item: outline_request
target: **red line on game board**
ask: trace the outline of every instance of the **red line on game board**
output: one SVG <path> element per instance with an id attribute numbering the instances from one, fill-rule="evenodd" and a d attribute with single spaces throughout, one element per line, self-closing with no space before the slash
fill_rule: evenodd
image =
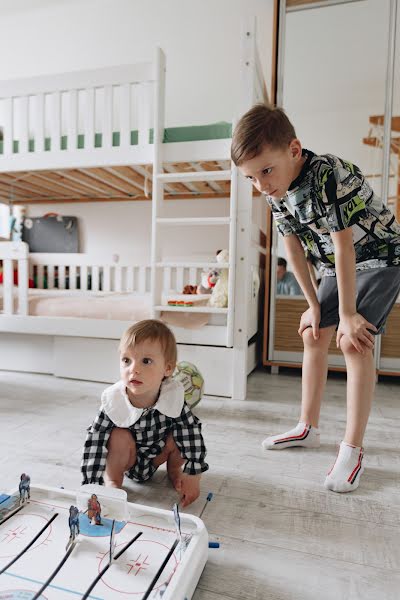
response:
<path id="1" fill-rule="evenodd" d="M 121 594 L 134 596 L 139 594 L 142 595 L 146 592 L 146 589 L 135 591 L 124 591 L 119 588 L 116 588 L 106 582 L 103 576 L 101 580 L 106 587 L 115 592 Z M 168 550 L 170 549 L 168 546 L 160 542 L 154 540 L 144 539 L 140 539 L 138 543 L 147 543 L 156 544 Z M 174 553 L 168 560 L 169 563 L 173 558 L 175 561 L 175 565 L 169 567 L 172 569 L 172 573 L 170 577 L 166 580 L 169 581 L 176 569 L 178 565 L 178 561 Z M 161 581 L 157 586 L 152 589 L 156 590 L 158 589 L 166 582 Z M 101 562 L 99 565 L 99 572 L 100 570 Z M 160 571 L 159 576 L 162 575 Z M 134 577 L 135 573 L 131 576 Z M 150 562 L 148 566 L 151 566 Z"/>
<path id="2" fill-rule="evenodd" d="M 38 500 L 31 500 L 30 502 L 32 503 L 46 505 L 44 506 L 49 506 L 53 508 L 58 508 L 58 509 L 67 511 L 70 509 L 64 506 L 55 505 L 50 503 Z"/>
<path id="3" fill-rule="evenodd" d="M 110 556 L 110 562 L 102 569 L 86 591 L 84 595 L 82 596 L 81 600 L 86 600 L 90 594 L 94 587 L 95 587 L 102 577 L 112 565 L 112 563 L 116 560 L 129 549 L 142 534 L 142 532 L 140 532 L 126 544 L 123 547 L 118 553 L 114 554 L 113 560 Z"/>
<path id="4" fill-rule="evenodd" d="M 52 532 L 52 528 L 51 524 L 48 528 L 47 537 L 40 542 L 35 546 L 31 549 L 36 549 L 43 545 L 45 545 L 49 539 Z M 33 513 L 24 513 L 20 515 L 19 516 L 18 514 L 19 518 L 31 517 L 33 516 L 37 518 L 42 519 L 46 524 L 48 521 L 44 516 L 35 514 Z M 8 555 L 2 555 L 1 554 L 0 559 L 5 558 L 11 558 L 15 556 L 15 552 L 14 554 Z M 1 547 L 1 543 L 5 543 L 6 539 L 7 538 L 3 538 L 0 542 Z"/>
<path id="5" fill-rule="evenodd" d="M 152 530 L 166 532 L 171 533 L 175 533 L 175 529 L 169 529 L 155 526 L 149 525 L 142 523 L 130 521 L 128 521 L 127 524 L 137 525 L 141 527 L 146 527 Z M 139 515 L 139 518 L 143 516 L 143 517 L 147 517 L 150 515 Z M 183 534 L 188 535 L 189 535 L 189 532 L 186 532 L 182 531 Z"/>
<path id="6" fill-rule="evenodd" d="M 8 563 L 0 570 L 0 575 L 3 573 L 11 566 L 22 556 L 25 554 L 34 543 L 42 534 L 47 528 L 51 527 L 51 524 L 55 519 L 58 515 L 58 513 L 55 513 L 42 529 L 38 532 L 25 548 Z"/>

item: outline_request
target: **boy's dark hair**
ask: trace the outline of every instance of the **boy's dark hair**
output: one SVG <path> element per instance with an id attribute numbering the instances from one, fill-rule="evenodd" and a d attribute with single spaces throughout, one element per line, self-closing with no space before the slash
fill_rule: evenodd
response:
<path id="1" fill-rule="evenodd" d="M 279 266 L 283 266 L 286 270 L 287 266 L 287 262 L 286 259 L 282 257 L 278 257 L 277 261 L 277 265 Z"/>
<path id="2" fill-rule="evenodd" d="M 241 118 L 235 128 L 233 135 L 231 147 L 231 158 L 236 166 L 240 166 L 244 161 L 249 160 L 261 153 L 265 145 L 270 146 L 275 149 L 282 149 L 287 147 L 292 140 L 296 138 L 295 130 L 282 108 L 269 106 L 261 103 L 255 105 L 246 113 Z"/>

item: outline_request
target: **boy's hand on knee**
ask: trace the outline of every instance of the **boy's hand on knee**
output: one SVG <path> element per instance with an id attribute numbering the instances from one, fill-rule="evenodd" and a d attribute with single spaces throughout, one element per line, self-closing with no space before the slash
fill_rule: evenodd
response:
<path id="1" fill-rule="evenodd" d="M 369 322 L 359 313 L 354 313 L 354 314 L 341 317 L 337 331 L 336 342 L 338 349 L 340 346 L 341 340 L 343 336 L 347 336 L 354 347 L 359 353 L 363 354 L 365 347 L 372 350 L 374 347 L 375 337 L 371 331 L 377 333 L 377 328 Z"/>
<path id="2" fill-rule="evenodd" d="M 188 506 L 198 498 L 200 494 L 200 479 L 201 475 L 190 475 L 183 473 L 180 480 L 176 485 L 176 491 L 179 493 L 181 506 L 184 507 Z"/>
<path id="3" fill-rule="evenodd" d="M 313 336 L 315 340 L 319 339 L 319 335 L 320 313 L 320 306 L 321 305 L 317 304 L 308 308 L 302 315 L 300 321 L 300 325 L 298 331 L 300 338 L 307 327 L 311 327 L 313 331 Z"/>

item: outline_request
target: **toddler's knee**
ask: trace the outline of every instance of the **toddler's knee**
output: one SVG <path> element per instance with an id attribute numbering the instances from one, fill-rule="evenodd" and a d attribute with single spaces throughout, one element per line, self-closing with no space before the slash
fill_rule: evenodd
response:
<path id="1" fill-rule="evenodd" d="M 173 437 L 172 434 L 169 434 L 166 439 L 164 450 L 169 454 L 174 451 L 178 449 Z"/>
<path id="2" fill-rule="evenodd" d="M 133 437 L 129 429 L 114 427 L 111 432 L 109 440 L 107 445 L 109 451 L 118 451 L 130 449 L 136 449 L 136 445 Z"/>

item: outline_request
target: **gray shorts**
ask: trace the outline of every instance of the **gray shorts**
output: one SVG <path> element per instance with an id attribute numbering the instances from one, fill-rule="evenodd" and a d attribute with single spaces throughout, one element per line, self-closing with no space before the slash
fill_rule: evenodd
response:
<path id="1" fill-rule="evenodd" d="M 356 307 L 358 312 L 378 329 L 378 333 L 383 333 L 385 323 L 390 312 L 400 293 L 400 267 L 383 267 L 356 272 Z M 336 277 L 324 276 L 321 281 L 317 294 L 321 309 L 320 329 L 339 324 L 339 308 L 337 284 Z"/>

